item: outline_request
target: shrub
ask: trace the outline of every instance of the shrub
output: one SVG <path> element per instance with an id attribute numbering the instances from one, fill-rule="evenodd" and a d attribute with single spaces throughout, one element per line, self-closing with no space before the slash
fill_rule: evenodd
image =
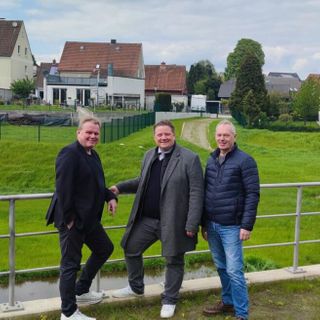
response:
<path id="1" fill-rule="evenodd" d="M 167 93 L 158 93 L 156 94 L 155 103 L 155 111 L 172 111 L 171 99 L 171 95 Z"/>
<path id="2" fill-rule="evenodd" d="M 293 120 L 293 118 L 290 114 L 286 113 L 285 114 L 281 114 L 279 117 L 279 121 L 282 122 L 289 123 L 287 122 L 292 122 Z"/>

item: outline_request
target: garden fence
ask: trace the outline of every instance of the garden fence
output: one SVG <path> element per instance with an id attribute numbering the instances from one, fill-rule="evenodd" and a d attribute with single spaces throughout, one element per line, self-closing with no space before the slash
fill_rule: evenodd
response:
<path id="1" fill-rule="evenodd" d="M 76 127 L 72 126 L 49 126 L 40 123 L 36 125 L 13 125 L 4 119 L 0 120 L 0 140 L 30 141 L 45 142 L 53 141 L 56 142 L 70 142 L 74 140 Z M 127 136 L 144 128 L 153 125 L 155 122 L 155 115 L 154 111 L 149 113 L 142 113 L 137 115 L 125 116 L 121 118 L 113 118 L 109 121 L 102 123 L 100 135 L 101 143 L 107 143 L 115 141 Z"/>

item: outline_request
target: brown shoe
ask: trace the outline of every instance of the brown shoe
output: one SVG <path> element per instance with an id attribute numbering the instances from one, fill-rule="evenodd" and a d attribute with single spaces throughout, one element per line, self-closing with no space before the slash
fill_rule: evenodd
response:
<path id="1" fill-rule="evenodd" d="M 212 316 L 223 313 L 234 313 L 234 309 L 233 305 L 225 304 L 221 301 L 219 301 L 219 302 L 212 306 L 206 307 L 203 310 L 203 315 L 208 316 Z"/>

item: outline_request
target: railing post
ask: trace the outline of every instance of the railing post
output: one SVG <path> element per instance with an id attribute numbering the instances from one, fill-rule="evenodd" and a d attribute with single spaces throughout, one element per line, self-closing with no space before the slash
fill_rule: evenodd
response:
<path id="1" fill-rule="evenodd" d="M 101 279 L 101 271 L 99 270 L 96 275 L 95 277 L 96 281 L 96 291 L 99 292 L 101 291 L 101 285 L 100 287 Z"/>
<path id="2" fill-rule="evenodd" d="M 299 258 L 299 252 L 300 232 L 301 215 L 302 199 L 302 186 L 298 186 L 300 187 L 297 187 L 297 193 L 296 210 L 295 231 L 294 249 L 293 258 L 293 265 L 289 270 L 290 272 L 295 273 L 301 273 L 306 271 L 302 270 L 304 269 L 298 268 Z"/>
<path id="3" fill-rule="evenodd" d="M 0 305 L 3 312 L 7 312 L 16 310 L 20 310 L 24 309 L 23 305 L 19 302 L 14 302 L 15 292 L 15 236 L 15 200 L 11 199 L 9 202 L 9 236 L 10 234 L 9 243 L 9 289 L 8 287 L 9 293 L 9 302 L 5 304 Z"/>
<path id="4" fill-rule="evenodd" d="M 38 127 L 37 133 L 39 134 L 37 134 L 38 142 L 40 142 L 40 140 L 41 126 L 39 122 Z"/>

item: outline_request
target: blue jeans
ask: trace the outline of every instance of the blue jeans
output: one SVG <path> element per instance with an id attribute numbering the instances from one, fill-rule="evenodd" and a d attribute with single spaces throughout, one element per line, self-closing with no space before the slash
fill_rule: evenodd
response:
<path id="1" fill-rule="evenodd" d="M 227 226 L 221 225 L 208 220 L 207 227 L 208 243 L 221 281 L 222 289 L 222 303 L 233 305 L 235 310 L 235 315 L 248 319 L 248 311 L 249 305 L 248 292 L 243 270 L 243 263 L 242 242 L 239 238 L 240 230 L 240 226 L 235 225 Z"/>

